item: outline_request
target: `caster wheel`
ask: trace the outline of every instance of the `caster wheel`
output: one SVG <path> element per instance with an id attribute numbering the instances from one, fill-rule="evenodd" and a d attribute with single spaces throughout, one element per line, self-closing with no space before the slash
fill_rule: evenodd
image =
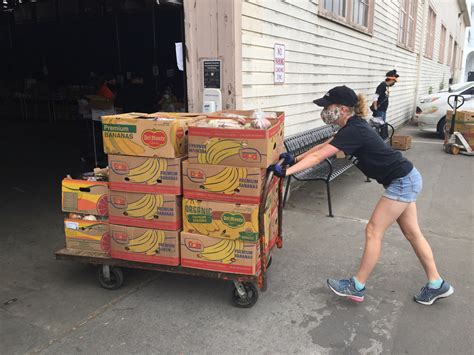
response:
<path id="1" fill-rule="evenodd" d="M 99 283 L 103 288 L 110 290 L 114 290 L 118 289 L 123 285 L 124 279 L 123 273 L 121 269 L 116 267 L 110 267 L 110 275 L 109 279 L 106 278 L 104 274 L 103 266 L 99 266 L 97 270 L 97 275 Z"/>
<path id="2" fill-rule="evenodd" d="M 245 291 L 245 295 L 241 297 L 236 287 L 234 286 L 232 294 L 232 302 L 233 306 L 240 308 L 251 308 L 257 301 L 259 296 L 257 287 L 253 283 L 249 283 L 243 282 L 242 286 Z"/>
<path id="3" fill-rule="evenodd" d="M 457 146 L 453 145 L 452 147 L 451 145 L 450 152 L 451 154 L 456 155 L 460 153 L 460 148 Z"/>

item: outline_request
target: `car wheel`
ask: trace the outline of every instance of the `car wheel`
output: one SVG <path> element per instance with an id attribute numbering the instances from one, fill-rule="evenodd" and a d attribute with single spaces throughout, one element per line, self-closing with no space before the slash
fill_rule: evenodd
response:
<path id="1" fill-rule="evenodd" d="M 446 117 L 444 117 L 438 122 L 437 127 L 437 132 L 440 138 L 443 139 L 444 139 L 444 135 L 446 122 Z"/>

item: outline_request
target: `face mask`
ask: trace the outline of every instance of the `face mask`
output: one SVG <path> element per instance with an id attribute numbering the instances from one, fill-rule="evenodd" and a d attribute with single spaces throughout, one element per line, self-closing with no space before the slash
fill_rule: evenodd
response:
<path id="1" fill-rule="evenodd" d="M 341 113 L 339 107 L 335 107 L 334 109 L 323 109 L 321 112 L 321 117 L 325 124 L 329 124 L 328 125 L 333 123 L 340 118 Z"/>

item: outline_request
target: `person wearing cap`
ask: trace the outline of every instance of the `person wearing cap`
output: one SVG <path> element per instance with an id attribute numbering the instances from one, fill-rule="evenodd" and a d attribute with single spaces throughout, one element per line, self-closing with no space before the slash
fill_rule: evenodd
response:
<path id="1" fill-rule="evenodd" d="M 378 117 L 385 121 L 386 121 L 386 115 L 389 103 L 390 88 L 398 81 L 399 76 L 395 69 L 386 73 L 386 77 L 384 81 L 379 84 L 374 95 L 373 100 L 371 107 L 370 107 L 373 113 L 373 117 Z"/>
<path id="2" fill-rule="evenodd" d="M 454 291 L 453 287 L 441 278 L 436 266 L 431 248 L 420 229 L 417 217 L 416 199 L 422 188 L 422 178 L 416 167 L 399 152 L 389 147 L 363 117 L 367 116 L 367 106 L 363 95 L 358 95 L 351 89 L 345 86 L 339 86 L 330 90 L 321 98 L 314 101 L 316 105 L 323 107 L 321 118 L 327 124 L 335 124 L 341 127 L 334 137 L 298 156 L 283 152 L 279 159 L 285 159 L 282 165 L 273 165 L 268 168 L 282 178 L 316 165 L 340 151 L 353 158 L 357 167 L 367 176 L 374 179 L 384 187 L 385 191 L 379 200 L 365 229 L 365 248 L 358 272 L 352 277 L 339 280 L 327 279 L 328 286 L 336 295 L 346 297 L 359 302 L 363 301 L 366 293 L 365 284 L 377 263 L 381 252 L 382 241 L 385 231 L 396 221 L 402 232 L 411 245 L 419 259 L 427 276 L 428 282 L 414 298 L 416 302 L 426 305 L 432 305 L 437 299 L 450 296 Z"/>

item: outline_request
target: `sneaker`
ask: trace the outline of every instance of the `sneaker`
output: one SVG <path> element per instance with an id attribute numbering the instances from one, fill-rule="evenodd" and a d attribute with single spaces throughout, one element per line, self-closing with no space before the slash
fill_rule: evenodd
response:
<path id="1" fill-rule="evenodd" d="M 338 296 L 347 297 L 352 300 L 359 302 L 364 301 L 365 291 L 365 287 L 360 291 L 356 290 L 355 284 L 353 278 L 349 279 L 336 280 L 332 279 L 327 279 L 327 284 L 330 289 Z"/>
<path id="2" fill-rule="evenodd" d="M 447 282 L 443 281 L 439 289 L 432 289 L 428 287 L 428 285 L 422 288 L 418 294 L 414 296 L 414 300 L 419 303 L 425 305 L 432 305 L 435 301 L 439 299 L 448 297 L 454 293 L 454 288 Z"/>

